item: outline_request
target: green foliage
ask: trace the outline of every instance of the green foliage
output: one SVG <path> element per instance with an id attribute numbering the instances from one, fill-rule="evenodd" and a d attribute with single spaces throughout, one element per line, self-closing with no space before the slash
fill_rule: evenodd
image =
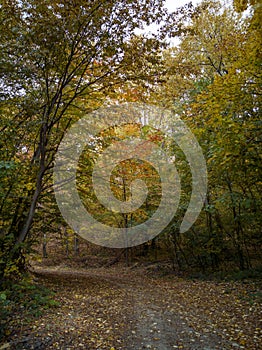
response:
<path id="1" fill-rule="evenodd" d="M 237 264 L 242 271 L 261 262 L 261 209 L 262 205 L 261 196 L 261 120 L 261 54 L 261 27 L 256 25 L 261 6 L 255 1 L 234 1 L 239 13 L 229 6 L 225 7 L 218 1 L 203 1 L 189 14 L 181 29 L 179 46 L 169 50 L 166 54 L 166 82 L 156 89 L 157 102 L 172 109 L 182 117 L 196 135 L 203 150 L 207 162 L 209 183 L 208 194 L 203 212 L 191 230 L 182 235 L 176 234 L 170 233 L 181 265 L 199 265 L 204 273 L 211 267 L 217 269 L 227 265 L 232 267 Z M 253 6 L 253 11 L 243 17 L 241 12 L 248 5 Z M 189 184 L 191 180 L 187 171 L 182 171 L 183 182 Z"/>
<path id="2" fill-rule="evenodd" d="M 52 299 L 54 293 L 49 291 L 46 287 L 41 286 L 32 284 L 24 280 L 17 284 L 12 285 L 12 288 L 9 296 L 11 300 L 19 305 L 24 307 L 28 310 L 31 315 L 36 315 L 41 312 L 39 308 L 45 309 L 54 306 L 59 306 L 59 303 Z"/>
<path id="3" fill-rule="evenodd" d="M 8 325 L 16 313 L 18 314 L 22 314 L 22 317 L 29 319 L 36 317 L 42 314 L 44 310 L 53 307 L 58 307 L 59 304 L 54 298 L 55 293 L 51 291 L 45 287 L 40 285 L 34 284 L 25 276 L 19 283 L 9 283 L 5 285 L 5 289 L 0 292 L 0 336 L 0 340 L 6 336 L 9 332 Z"/>
<path id="4" fill-rule="evenodd" d="M 158 67 L 157 62 L 161 61 L 159 53 L 161 43 L 155 38 L 135 37 L 135 30 L 164 18 L 163 1 L 141 0 L 137 2 L 117 0 L 103 1 L 78 1 L 74 4 L 67 1 L 44 1 L 40 0 L 18 1 L 4 1 L 0 5 L 0 29 L 3 34 L 0 40 L 1 87 L 4 92 L 0 96 L 0 146 L 1 154 L 0 165 L 1 173 L 0 198 L 1 256 L 7 257 L 2 260 L 1 279 L 6 271 L 10 274 L 15 271 L 16 262 L 8 261 L 18 258 L 12 254 L 14 245 L 18 246 L 28 238 L 29 232 L 34 228 L 36 212 L 47 196 L 52 196 L 52 170 L 55 154 L 63 136 L 72 123 L 101 105 L 107 97 L 114 95 L 113 89 L 132 81 L 134 86 L 144 82 L 154 81 Z M 13 242 L 9 245 L 9 239 L 12 235 Z"/>
<path id="5" fill-rule="evenodd" d="M 184 120 L 198 139 L 207 161 L 209 186 L 205 206 L 198 220 L 188 233 L 181 234 L 177 231 L 190 197 L 192 177 L 185 157 L 175 144 L 169 143 L 169 149 L 179 171 L 182 187 L 180 206 L 173 221 L 163 236 L 163 243 L 172 242 L 168 248 L 179 267 L 201 267 L 203 272 L 210 268 L 215 270 L 224 265 L 238 265 L 240 269 L 247 269 L 261 261 L 262 190 L 261 175 L 261 28 L 260 24 L 261 10 L 260 2 L 256 0 L 235 0 L 233 7 L 221 5 L 220 1 L 206 0 L 195 7 L 187 5 L 168 17 L 161 30 L 162 40 L 166 32 L 180 39 L 180 44 L 164 52 L 165 43 L 156 37 L 149 38 L 134 35 L 136 30 L 155 21 L 159 23 L 166 17 L 162 1 L 142 0 L 78 1 L 74 5 L 67 1 L 3 1 L 1 5 L 0 14 L 1 83 L 0 108 L 0 279 L 19 277 L 32 243 L 44 235 L 58 231 L 62 221 L 54 200 L 52 185 L 52 169 L 55 155 L 62 138 L 72 123 L 108 101 L 146 101 L 170 108 Z M 160 186 L 156 179 L 157 174 L 150 168 L 131 161 L 119 165 L 112 175 L 112 190 L 117 198 L 127 200 L 129 195 L 129 185 L 137 173 L 152 190 L 147 203 L 133 214 L 125 217 L 107 212 L 96 202 L 93 189 L 78 177 L 78 185 L 81 197 L 92 213 L 105 222 L 120 227 L 142 223 L 155 211 L 159 203 Z M 137 130 L 125 129 L 102 135 L 98 148 L 102 150 L 115 140 L 132 135 L 137 136 Z M 95 150 L 89 149 L 78 170 L 90 174 L 97 157 Z M 146 138 L 154 142 L 161 142 L 161 135 L 145 127 L 138 131 Z M 248 14 L 241 13 L 247 8 L 251 9 Z"/>
<path id="6" fill-rule="evenodd" d="M 236 281 L 253 280 L 258 280 L 258 281 L 262 279 L 262 268 L 253 268 L 255 269 L 250 269 L 242 271 L 229 272 L 228 274 L 224 276 L 224 279 L 230 281 Z"/>

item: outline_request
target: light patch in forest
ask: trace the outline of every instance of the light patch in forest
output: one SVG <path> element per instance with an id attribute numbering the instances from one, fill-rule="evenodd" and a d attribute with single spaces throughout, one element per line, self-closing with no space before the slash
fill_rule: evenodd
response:
<path id="1" fill-rule="evenodd" d="M 57 204 L 66 222 L 81 236 L 87 240 L 98 245 L 114 248 L 123 248 L 139 245 L 154 238 L 170 224 L 178 208 L 181 190 L 179 175 L 175 165 L 174 158 L 165 152 L 164 144 L 165 138 L 173 139 L 184 154 L 189 165 L 192 176 L 192 190 L 190 202 L 180 227 L 181 232 L 187 231 L 196 220 L 201 210 L 205 199 L 207 186 L 207 176 L 206 163 L 201 149 L 195 137 L 181 119 L 171 111 L 154 106 L 136 103 L 127 103 L 101 108 L 83 118 L 73 125 L 64 137 L 57 152 L 54 170 L 54 187 Z M 112 191 L 112 174 L 118 165 L 128 159 L 133 159 L 150 164 L 157 172 L 161 181 L 161 188 L 158 208 L 143 222 L 135 225 L 126 221 L 118 227 L 101 222 L 88 212 L 79 195 L 76 182 L 78 165 L 81 155 L 87 145 L 93 145 L 96 138 L 100 138 L 108 129 L 121 126 L 141 125 L 143 131 L 147 127 L 155 130 L 159 130 L 159 134 L 150 139 L 145 138 L 144 135 L 133 137 L 127 136 L 125 140 L 123 136 L 104 149 L 101 149 L 92 173 L 92 184 L 96 197 L 102 205 L 113 213 L 128 215 L 139 209 L 147 201 L 148 191 L 146 183 L 140 179 L 134 179 L 130 182 L 128 191 L 129 195 L 123 200 L 118 199 Z"/>

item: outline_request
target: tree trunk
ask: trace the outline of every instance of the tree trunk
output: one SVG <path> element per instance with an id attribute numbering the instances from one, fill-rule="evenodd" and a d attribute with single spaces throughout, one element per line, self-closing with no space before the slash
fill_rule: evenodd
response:
<path id="1" fill-rule="evenodd" d="M 40 157 L 40 163 L 39 170 L 36 182 L 36 186 L 31 202 L 30 208 L 22 228 L 18 235 L 17 241 L 16 244 L 19 244 L 25 241 L 31 227 L 35 213 L 37 203 L 42 190 L 42 185 L 43 179 L 46 169 L 45 163 L 46 151 L 46 138 L 47 128 L 45 124 L 44 124 L 41 129 L 40 134 L 40 138 L 38 146 L 39 152 L 36 152 L 40 154 L 36 158 Z M 33 162 L 36 160 L 34 155 L 32 161 Z"/>
<path id="2" fill-rule="evenodd" d="M 79 239 L 76 233 L 74 235 L 74 252 L 77 257 L 79 254 Z"/>
<path id="3" fill-rule="evenodd" d="M 48 257 L 47 252 L 47 248 L 46 250 L 47 244 L 46 232 L 45 234 L 44 232 L 43 239 L 43 258 L 47 258 Z"/>

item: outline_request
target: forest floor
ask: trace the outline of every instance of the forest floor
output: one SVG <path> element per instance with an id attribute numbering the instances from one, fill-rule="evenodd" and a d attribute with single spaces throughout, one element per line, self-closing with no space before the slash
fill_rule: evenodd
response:
<path id="1" fill-rule="evenodd" d="M 128 268 L 118 266 L 109 268 L 80 269 L 47 267 L 35 268 L 35 280 L 56 293 L 54 298 L 59 302 L 60 306 L 44 310 L 41 316 L 30 319 L 23 317 L 23 310 L 18 310 L 13 316 L 9 331 L 10 335 L 0 349 L 43 349 L 128 350 L 153 349 L 160 350 L 182 349 L 191 350 L 240 349 L 257 350 L 262 349 L 262 330 L 261 285 L 254 281 L 224 282 L 193 280 L 180 278 L 174 275 L 164 276 L 148 274 L 146 270 L 138 267 Z"/>

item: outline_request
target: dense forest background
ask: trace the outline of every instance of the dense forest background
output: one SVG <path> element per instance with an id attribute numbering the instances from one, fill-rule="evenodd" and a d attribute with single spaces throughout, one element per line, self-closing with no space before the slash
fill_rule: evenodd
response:
<path id="1" fill-rule="evenodd" d="M 219 1 L 202 1 L 197 7 L 189 3 L 170 14 L 164 7 L 164 1 L 132 0 L 112 1 L 15 1 L 2 0 L 0 10 L 1 42 L 0 146 L 1 152 L 0 171 L 0 281 L 18 276 L 31 259 L 62 255 L 77 258 L 88 263 L 88 256 L 109 257 L 107 265 L 125 257 L 128 263 L 149 260 L 170 261 L 176 271 L 195 269 L 205 272 L 257 268 L 261 265 L 261 126 L 261 1 L 236 1 L 224 4 Z M 182 190 L 179 209 L 169 226 L 157 237 L 141 246 L 120 250 L 97 247 L 77 237 L 63 220 L 55 201 L 52 179 L 52 170 L 57 149 L 65 133 L 75 121 L 104 105 L 111 105 L 121 102 L 141 102 L 170 109 L 184 121 L 195 135 L 202 148 L 207 163 L 208 179 L 208 191 L 202 212 L 193 226 L 186 233 L 180 233 L 179 228 L 189 202 L 191 187 L 190 169 L 183 153 L 175 144 L 168 143 L 181 178 Z M 154 182 L 148 202 L 132 219 L 137 223 L 148 218 L 158 205 L 159 184 L 154 170 L 138 163 L 126 162 L 117 170 L 123 181 L 112 191 L 120 198 L 131 180 L 130 170 L 142 173 L 149 186 Z M 88 182 L 79 183 L 79 190 L 86 207 L 108 222 L 114 224 L 112 217 L 92 202 L 94 198 Z M 100 145 L 101 151 L 122 134 L 136 134 L 137 128 L 109 130 Z M 79 167 L 79 172 L 90 173 L 98 154 L 90 147 Z M 164 140 L 155 130 L 146 130 L 145 137 L 158 145 Z M 156 34 L 135 34 L 153 22 L 159 30 Z M 119 216 L 116 222 L 121 226 L 129 224 L 126 216 Z M 175 38 L 179 45 L 169 47 L 170 38 Z"/>
<path id="2" fill-rule="evenodd" d="M 261 0 L 203 0 L 197 5 L 189 3 L 171 13 L 166 9 L 164 0 L 1 0 L 0 5 L 0 244 L 0 349 L 70 349 L 111 350 L 168 349 L 261 350 L 261 264 L 262 260 L 261 167 Z M 120 123 L 103 130 L 87 143 L 79 159 L 76 171 L 76 192 L 89 214 L 110 227 L 126 229 L 148 221 L 160 207 L 162 191 L 161 176 L 153 165 L 136 157 L 119 162 L 110 175 L 110 189 L 114 197 L 125 204 L 133 195 L 131 184 L 137 179 L 146 184 L 148 192 L 143 204 L 132 212 L 116 212 L 103 207 L 96 195 L 91 177 L 101 154 L 121 140 L 140 138 L 164 151 L 177 170 L 181 186 L 179 204 L 172 220 L 159 235 L 137 247 L 112 248 L 96 245 L 76 234 L 63 218 L 56 201 L 57 193 L 67 193 L 63 183 L 54 185 L 53 177 L 57 152 L 69 129 L 84 116 L 89 123 L 100 109 L 124 106 L 148 106 L 156 110 L 169 111 L 168 133 L 145 123 Z M 183 121 L 199 143 L 206 161 L 208 181 L 207 192 L 199 217 L 187 231 L 180 229 L 191 201 L 195 180 L 192 163 L 176 141 L 176 118 Z"/>

